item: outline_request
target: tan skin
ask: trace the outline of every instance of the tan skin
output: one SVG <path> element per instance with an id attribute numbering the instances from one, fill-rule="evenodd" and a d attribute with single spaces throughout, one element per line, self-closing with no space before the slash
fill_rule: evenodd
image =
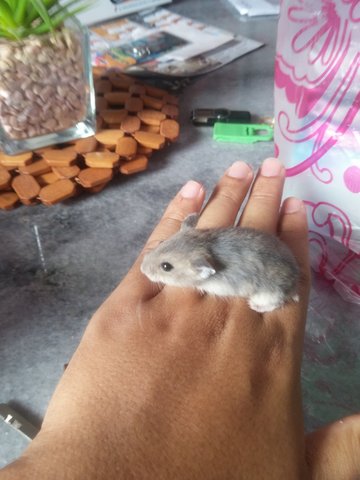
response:
<path id="1" fill-rule="evenodd" d="M 245 300 L 238 298 L 224 299 L 200 294 L 195 291 L 154 285 L 141 274 L 139 267 L 143 254 L 177 231 L 186 215 L 202 210 L 205 194 L 201 185 L 192 182 L 176 195 L 129 273 L 94 315 L 77 350 L 53 395 L 40 432 L 20 459 L 0 472 L 0 480 L 27 479 L 87 479 L 207 480 L 218 479 L 278 479 L 354 480 L 360 471 L 360 419 L 354 416 L 305 438 L 304 432 L 300 383 L 300 368 L 310 279 L 308 260 L 306 214 L 301 202 L 291 198 L 280 205 L 285 169 L 274 160 L 267 160 L 256 179 L 240 222 L 240 226 L 249 226 L 276 234 L 292 249 L 302 270 L 299 303 L 291 303 L 271 313 L 260 314 L 250 310 Z M 219 181 L 209 201 L 202 211 L 198 228 L 232 225 L 250 186 L 254 173 L 243 164 L 236 163 Z"/>

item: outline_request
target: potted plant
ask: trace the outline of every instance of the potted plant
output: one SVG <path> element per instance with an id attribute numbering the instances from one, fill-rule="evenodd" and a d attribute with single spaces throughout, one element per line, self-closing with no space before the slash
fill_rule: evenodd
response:
<path id="1" fill-rule="evenodd" d="M 57 0 L 0 0 L 0 148 L 9 154 L 13 154 L 71 140 L 92 135 L 95 130 L 95 101 L 93 87 L 88 32 L 74 16 L 90 4 L 80 0 L 69 0 L 62 4 Z"/>

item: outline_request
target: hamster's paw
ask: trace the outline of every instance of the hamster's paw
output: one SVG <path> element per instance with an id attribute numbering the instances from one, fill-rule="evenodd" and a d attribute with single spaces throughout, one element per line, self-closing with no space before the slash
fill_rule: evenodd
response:
<path id="1" fill-rule="evenodd" d="M 285 303 L 282 297 L 275 295 L 272 293 L 261 292 L 263 293 L 257 293 L 248 298 L 248 303 L 251 309 L 257 312 L 262 313 L 269 312 L 281 307 Z"/>
<path id="2" fill-rule="evenodd" d="M 287 300 L 281 295 L 277 295 L 273 293 L 261 292 L 263 293 L 257 293 L 248 298 L 248 303 L 251 309 L 260 313 L 269 312 L 281 307 L 285 304 Z M 298 303 L 300 298 L 298 294 L 294 294 L 291 298 L 291 300 Z"/>

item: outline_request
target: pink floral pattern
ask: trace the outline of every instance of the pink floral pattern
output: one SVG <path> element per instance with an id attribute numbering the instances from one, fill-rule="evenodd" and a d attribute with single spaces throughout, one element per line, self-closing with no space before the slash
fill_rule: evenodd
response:
<path id="1" fill-rule="evenodd" d="M 355 298 L 360 290 L 360 279 L 350 273 L 352 264 L 359 264 L 360 242 L 360 212 L 355 202 L 359 200 L 360 182 L 360 0 L 283 0 L 278 30 L 277 52 L 275 66 L 275 151 L 287 167 L 286 194 L 300 196 L 307 202 L 310 227 L 313 232 L 309 239 L 315 254 L 313 264 L 328 278 L 342 277 Z M 343 250 L 339 252 L 337 242 Z M 360 294 L 357 299 L 360 304 Z"/>

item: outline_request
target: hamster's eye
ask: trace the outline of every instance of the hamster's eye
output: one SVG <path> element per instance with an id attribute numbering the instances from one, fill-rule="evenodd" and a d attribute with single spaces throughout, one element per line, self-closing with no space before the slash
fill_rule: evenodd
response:
<path id="1" fill-rule="evenodd" d="M 167 272 L 172 270 L 174 268 L 173 265 L 167 262 L 162 262 L 164 263 L 160 263 L 162 264 L 160 265 L 163 270 Z"/>

